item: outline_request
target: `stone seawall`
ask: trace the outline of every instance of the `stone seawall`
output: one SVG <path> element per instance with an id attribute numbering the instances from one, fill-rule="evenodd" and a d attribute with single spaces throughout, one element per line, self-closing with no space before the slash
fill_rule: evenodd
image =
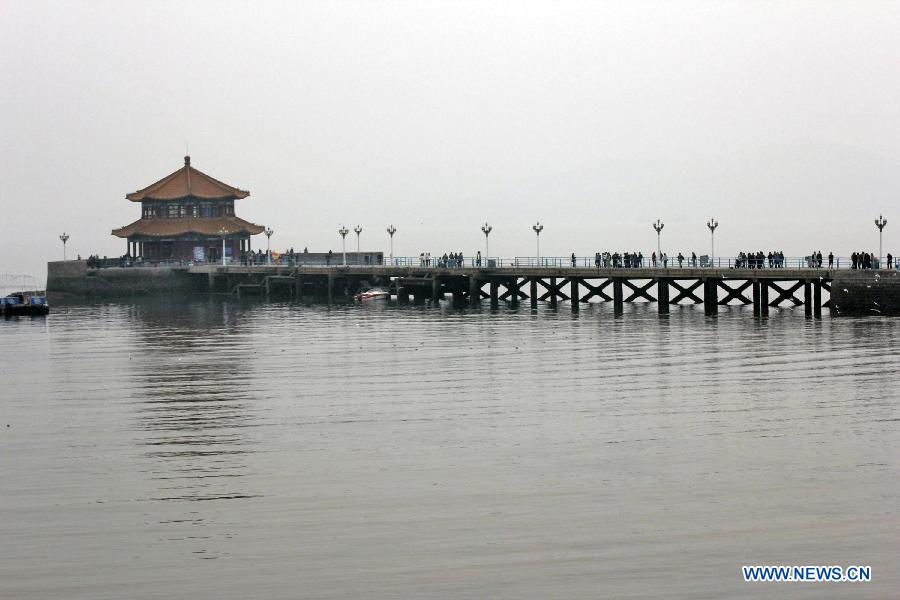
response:
<path id="1" fill-rule="evenodd" d="M 72 298 L 87 298 L 96 299 L 163 294 L 184 294 L 209 291 L 204 277 L 191 276 L 185 268 L 169 267 L 114 268 L 88 269 L 86 261 L 58 261 L 48 263 L 47 293 L 50 301 Z"/>
<path id="2" fill-rule="evenodd" d="M 835 273 L 831 291 L 831 313 L 838 316 L 900 316 L 900 270 L 871 270 L 869 271 L 843 271 Z"/>

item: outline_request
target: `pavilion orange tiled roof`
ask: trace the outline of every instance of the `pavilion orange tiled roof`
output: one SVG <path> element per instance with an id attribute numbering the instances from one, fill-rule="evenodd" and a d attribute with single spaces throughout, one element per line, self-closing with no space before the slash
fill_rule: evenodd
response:
<path id="1" fill-rule="evenodd" d="M 201 199 L 240 199 L 249 196 L 249 191 L 241 190 L 219 181 L 194 168 L 190 164 L 190 156 L 185 156 L 185 162 L 184 167 L 145 188 L 126 195 L 126 199 L 136 202 L 147 200 L 158 200 L 165 201 L 182 199 L 188 197 L 193 197 Z"/>
<path id="2" fill-rule="evenodd" d="M 192 233 L 210 236 L 219 236 L 223 228 L 230 234 L 244 232 L 255 235 L 263 232 L 264 226 L 254 224 L 237 217 L 200 218 L 146 219 L 141 219 L 121 228 L 112 230 L 112 235 L 122 238 L 138 235 L 153 237 L 169 237 Z"/>

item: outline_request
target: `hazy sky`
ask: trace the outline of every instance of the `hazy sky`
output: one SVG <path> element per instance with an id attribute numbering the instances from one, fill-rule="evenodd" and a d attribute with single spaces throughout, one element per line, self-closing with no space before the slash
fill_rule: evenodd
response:
<path id="1" fill-rule="evenodd" d="M 236 204 L 239 217 L 274 227 L 273 246 L 340 250 L 339 225 L 363 225 L 363 247 L 388 251 L 387 224 L 396 224 L 395 254 L 483 250 L 482 222 L 492 223 L 491 254 L 534 255 L 533 222 L 543 222 L 542 254 L 583 255 L 606 249 L 653 251 L 657 241 L 650 221 L 662 218 L 664 251 L 709 251 L 708 216 L 718 218 L 717 255 L 745 249 L 782 249 L 791 256 L 819 249 L 845 255 L 858 248 L 878 251 L 874 218 L 885 213 L 885 251 L 900 251 L 898 215 L 893 211 L 900 189 L 900 2 L 423 2 L 0 2 L 0 273 L 43 273 L 46 261 L 62 258 L 60 232 L 70 233 L 69 254 L 124 254 L 126 244 L 109 232 L 138 218 L 140 208 L 123 197 L 181 167 L 187 140 L 194 167 L 252 193 Z"/>

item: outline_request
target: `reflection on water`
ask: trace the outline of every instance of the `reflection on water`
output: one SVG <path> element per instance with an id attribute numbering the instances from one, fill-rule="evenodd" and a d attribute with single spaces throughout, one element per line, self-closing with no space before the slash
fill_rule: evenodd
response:
<path id="1" fill-rule="evenodd" d="M 900 586 L 895 549 L 898 512 L 897 362 L 900 321 L 887 319 L 808 320 L 783 310 L 762 321 L 736 306 L 711 319 L 689 306 L 660 319 L 651 305 L 629 306 L 622 318 L 595 304 L 574 315 L 565 308 L 458 308 L 383 304 L 334 307 L 205 299 L 59 307 L 48 319 L 1 322 L 0 371 L 5 387 L 0 424 L 0 535 L 0 596 L 22 598 L 172 597 L 429 597 L 766 596 L 770 588 L 747 588 L 738 577 L 741 564 L 872 564 L 876 581 L 852 593 L 875 599 Z M 848 593 L 816 586 L 789 589 L 796 598 Z"/>
<path id="2" fill-rule="evenodd" d="M 138 437 L 134 443 L 145 448 L 141 454 L 148 462 L 142 470 L 156 486 L 147 501 L 206 501 L 253 498 L 258 495 L 247 490 L 248 467 L 245 455 L 255 451 L 256 444 L 244 431 L 253 424 L 252 391 L 248 386 L 250 363 L 246 345 L 242 343 L 241 331 L 227 304 L 212 302 L 185 304 L 162 302 L 133 306 L 130 311 L 135 341 L 128 365 L 132 379 Z M 184 537 L 195 548 L 192 552 L 206 559 L 214 559 L 227 552 L 212 536 L 203 534 L 211 525 L 220 525 L 216 513 L 191 504 L 183 503 L 159 516 L 161 524 L 189 523 L 199 526 L 198 532 Z M 233 534 L 221 526 L 220 536 L 229 540 Z"/>

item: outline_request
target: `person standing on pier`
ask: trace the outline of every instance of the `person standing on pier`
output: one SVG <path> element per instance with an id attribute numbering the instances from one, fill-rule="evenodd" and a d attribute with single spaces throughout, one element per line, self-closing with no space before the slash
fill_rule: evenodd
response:
<path id="1" fill-rule="evenodd" d="M 576 267 L 576 256 L 574 252 L 571 255 L 571 265 L 573 268 Z"/>
<path id="2" fill-rule="evenodd" d="M 893 257 L 891 253 L 886 254 L 886 265 L 888 269 L 894 268 L 893 267 Z"/>
<path id="3" fill-rule="evenodd" d="M 833 252 L 829 252 L 828 259 L 828 267 L 829 269 L 833 268 L 834 261 L 834 257 Z"/>
<path id="4" fill-rule="evenodd" d="M 657 267 L 657 258 L 656 253 L 657 252 L 653 251 L 651 257 L 651 258 L 652 265 L 654 268 Z"/>

